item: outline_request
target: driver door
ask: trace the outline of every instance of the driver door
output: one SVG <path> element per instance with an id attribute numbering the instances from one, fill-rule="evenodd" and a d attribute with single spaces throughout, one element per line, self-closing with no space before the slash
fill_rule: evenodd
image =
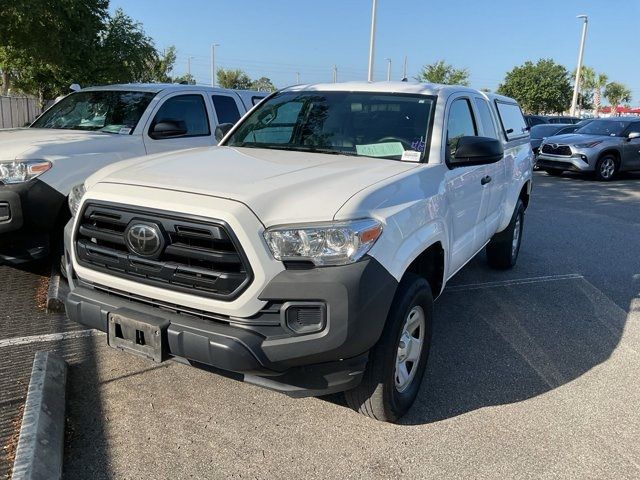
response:
<path id="1" fill-rule="evenodd" d="M 640 137 L 628 139 L 628 138 L 623 139 L 623 156 L 621 164 L 621 168 L 624 170 L 640 170 Z M 631 133 L 640 133 L 640 122 L 633 122 L 628 128 L 626 133 L 627 137 Z"/>

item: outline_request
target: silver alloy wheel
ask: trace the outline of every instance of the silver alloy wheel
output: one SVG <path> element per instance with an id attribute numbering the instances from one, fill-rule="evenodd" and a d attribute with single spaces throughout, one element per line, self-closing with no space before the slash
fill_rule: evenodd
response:
<path id="1" fill-rule="evenodd" d="M 517 217 L 516 222 L 514 226 L 514 229 L 512 241 L 512 258 L 515 258 L 518 252 L 520 240 L 521 228 L 521 217 L 520 213 Z"/>
<path id="2" fill-rule="evenodd" d="M 411 384 L 417 372 L 425 336 L 426 323 L 424 311 L 421 306 L 414 306 L 409 312 L 405 320 L 402 330 L 397 352 L 395 372 L 395 386 L 397 391 L 404 392 Z"/>
<path id="3" fill-rule="evenodd" d="M 611 158 L 607 158 L 602 161 L 600 168 L 600 173 L 603 178 L 608 179 L 612 177 L 615 171 L 615 161 Z"/>

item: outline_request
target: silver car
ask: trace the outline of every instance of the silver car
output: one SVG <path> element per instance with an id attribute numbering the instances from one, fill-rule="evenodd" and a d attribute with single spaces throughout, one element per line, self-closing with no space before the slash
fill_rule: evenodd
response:
<path id="1" fill-rule="evenodd" d="M 640 170 L 640 117 L 629 118 L 618 117 L 594 120 L 572 134 L 554 136 L 544 139 L 537 160 L 537 166 L 551 175 L 560 175 L 565 171 L 570 171 L 584 173 L 593 173 L 597 179 L 604 181 L 612 180 L 618 172 L 625 171 Z"/>

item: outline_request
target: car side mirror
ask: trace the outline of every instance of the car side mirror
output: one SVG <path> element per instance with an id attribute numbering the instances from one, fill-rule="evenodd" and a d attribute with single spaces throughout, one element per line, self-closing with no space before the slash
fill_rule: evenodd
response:
<path id="1" fill-rule="evenodd" d="M 504 149 L 502 143 L 496 139 L 487 137 L 469 136 L 464 136 L 459 138 L 454 156 L 449 161 L 450 167 L 457 167 L 478 165 L 494 163 L 500 161 L 504 155 Z"/>
<path id="2" fill-rule="evenodd" d="M 165 120 L 155 124 L 149 134 L 150 137 L 154 139 L 161 139 L 172 138 L 182 136 L 187 134 L 188 132 L 184 122 L 181 121 Z"/>
<path id="3" fill-rule="evenodd" d="M 217 142 L 221 142 L 220 141 L 231 129 L 234 125 L 233 123 L 222 123 L 217 126 L 215 130 L 215 138 Z"/>
<path id="4" fill-rule="evenodd" d="M 627 136 L 627 138 L 629 141 L 640 137 L 640 132 L 630 132 Z"/>

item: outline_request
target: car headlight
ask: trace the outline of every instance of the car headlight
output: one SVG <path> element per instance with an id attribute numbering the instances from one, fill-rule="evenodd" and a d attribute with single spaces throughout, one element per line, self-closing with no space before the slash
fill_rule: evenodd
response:
<path id="1" fill-rule="evenodd" d="M 49 170 L 52 166 L 51 162 L 43 160 L 23 160 L 21 161 L 0 161 L 0 182 L 7 184 L 13 184 L 26 182 L 36 177 Z"/>
<path id="2" fill-rule="evenodd" d="M 574 144 L 573 146 L 579 148 L 592 148 L 602 143 L 602 140 L 595 140 L 597 141 L 592 141 L 578 144 Z"/>
<path id="3" fill-rule="evenodd" d="M 72 215 L 74 218 L 77 213 L 82 199 L 85 193 L 85 188 L 84 184 L 80 184 L 73 187 L 70 192 L 68 198 L 68 204 Z"/>
<path id="4" fill-rule="evenodd" d="M 283 261 L 287 260 L 310 261 L 317 266 L 342 265 L 355 262 L 368 252 L 382 232 L 382 225 L 379 221 L 372 219 L 362 219 L 358 220 L 302 225 L 279 226 L 267 229 L 264 234 L 267 243 L 275 259 Z"/>

